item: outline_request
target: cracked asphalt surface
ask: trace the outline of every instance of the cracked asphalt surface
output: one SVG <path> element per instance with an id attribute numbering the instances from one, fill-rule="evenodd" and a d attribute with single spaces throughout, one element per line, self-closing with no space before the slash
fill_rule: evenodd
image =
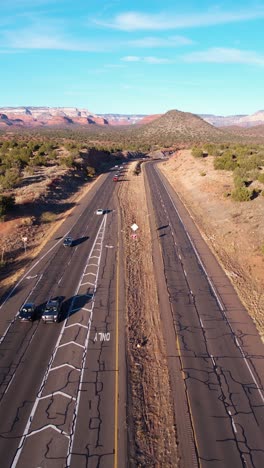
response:
<path id="1" fill-rule="evenodd" d="M 179 365 L 184 381 L 185 391 L 192 434 L 189 446 L 194 445 L 197 465 L 204 467 L 211 466 L 218 467 L 257 467 L 264 466 L 264 448 L 263 443 L 264 415 L 263 366 L 264 351 L 263 346 L 252 321 L 239 300 L 229 281 L 202 240 L 176 195 L 166 180 L 153 165 L 146 164 L 146 173 L 151 192 L 157 233 L 161 248 L 166 286 L 169 299 L 169 312 L 174 327 L 176 344 L 168 350 L 168 355 L 174 355 L 174 362 L 170 366 Z M 182 466 L 191 466 L 190 462 L 184 463 L 186 456 L 186 440 L 178 440 L 181 453 Z M 176 427 L 187 423 L 178 419 L 176 409 Z M 169 323 L 164 323 L 166 316 L 164 311 L 163 327 L 170 327 Z M 179 405 L 179 395 L 175 395 L 175 406 Z M 196 248 L 201 252 L 201 258 Z"/>
<path id="2" fill-rule="evenodd" d="M 47 246 L 29 277 L 25 278 L 1 310 L 0 331 L 4 338 L 0 345 L 0 453 L 1 467 L 90 467 L 128 466 L 127 454 L 126 397 L 124 322 L 125 311 L 122 278 L 117 292 L 118 262 L 118 213 L 114 191 L 119 190 L 111 175 L 103 177 L 98 185 L 74 211 Z M 264 467 L 263 431 L 264 427 L 264 383 L 263 347 L 254 325 L 235 292 L 230 282 L 210 251 L 170 185 L 153 165 L 147 164 L 144 170 L 151 199 L 153 250 L 162 325 L 170 374 L 180 465 L 184 467 Z M 63 311 L 60 323 L 46 325 L 37 319 L 31 323 L 21 323 L 14 319 L 18 309 L 28 295 L 41 308 L 50 296 L 59 295 L 63 297 Z M 73 248 L 64 248 L 58 239 L 69 232 L 77 241 Z M 116 361 L 117 294 L 119 295 L 120 324 L 119 329 L 120 353 Z M 104 218 L 93 213 L 98 207 L 110 210 Z M 118 369 L 118 395 L 115 389 Z M 115 410 L 118 400 L 118 416 Z"/>
<path id="3" fill-rule="evenodd" d="M 116 389 L 116 297 L 118 217 L 114 192 L 115 187 L 110 173 L 99 185 L 60 229 L 62 237 L 68 228 L 76 244 L 71 248 L 65 248 L 61 243 L 49 254 L 38 263 L 32 274 L 33 280 L 26 278 L 3 307 L 0 327 L 2 332 L 11 320 L 11 325 L 0 346 L 1 367 L 0 374 L 0 449 L 1 467 L 59 467 L 74 466 L 105 467 L 114 466 L 118 455 L 124 467 L 125 438 L 122 431 L 118 434 L 119 454 L 115 454 L 117 425 L 124 426 L 124 412 L 120 409 L 118 424 L 115 418 L 116 397 L 124 409 L 125 392 L 121 397 L 123 383 Z M 30 299 L 41 309 L 49 297 L 60 296 L 64 299 L 60 323 L 45 325 L 39 318 L 31 323 L 21 323 L 17 320 L 12 321 L 19 307 L 31 292 Z M 109 211 L 103 216 L 96 216 L 95 211 L 99 206 Z M 60 235 L 57 231 L 57 237 L 49 243 L 55 243 Z"/>

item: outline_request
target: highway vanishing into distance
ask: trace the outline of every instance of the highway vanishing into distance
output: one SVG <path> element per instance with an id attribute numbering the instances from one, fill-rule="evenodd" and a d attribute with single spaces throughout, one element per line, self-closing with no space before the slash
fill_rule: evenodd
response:
<path id="1" fill-rule="evenodd" d="M 126 443 L 124 431 L 117 431 L 124 426 L 125 391 L 124 351 L 124 335 L 122 321 L 124 314 L 124 290 L 119 269 L 118 242 L 119 216 L 116 203 L 115 188 L 111 177 L 104 175 L 97 186 L 90 192 L 56 233 L 56 238 L 50 240 L 12 295 L 2 307 L 1 320 L 2 341 L 0 347 L 1 370 L 0 435 L 0 453 L 1 467 L 77 467 L 118 466 L 118 458 L 125 461 Z M 26 300 L 35 302 L 40 308 L 50 297 L 63 296 L 63 316 L 60 323 L 45 324 L 38 320 L 28 323 L 21 323 L 17 320 L 12 321 L 22 303 Z M 75 239 L 75 246 L 68 248 L 62 245 L 63 236 L 68 233 Z M 99 207 L 108 210 L 104 216 L 98 216 L 94 213 Z M 119 345 L 123 352 L 119 360 Z M 118 326 L 122 332 L 119 337 L 117 332 Z M 119 310 L 122 314 L 119 321 Z"/>
<path id="2" fill-rule="evenodd" d="M 125 324 L 126 303 L 123 265 L 122 222 L 118 202 L 119 187 L 125 180 L 114 184 L 111 173 L 103 175 L 72 212 L 30 266 L 13 291 L 0 306 L 0 468 L 37 468 L 77 467 L 124 468 L 130 466 L 126 427 L 127 407 L 126 331 Z M 146 163 L 143 170 L 146 186 L 152 236 L 154 266 L 170 375 L 181 467 L 264 467 L 264 349 L 255 327 L 240 301 L 229 280 L 212 254 L 177 195 L 159 170 L 157 164 Z M 45 325 L 40 319 L 29 323 L 20 323 L 16 316 L 19 307 L 27 300 L 34 301 L 40 308 L 53 296 L 63 296 L 63 315 L 60 323 Z M 74 246 L 69 248 L 62 245 L 63 237 L 68 234 L 76 240 Z M 102 217 L 94 213 L 100 207 L 107 211 Z"/>
<path id="3" fill-rule="evenodd" d="M 176 423 L 183 466 L 222 467 L 264 467 L 264 392 L 263 388 L 264 376 L 264 348 L 254 325 L 237 296 L 227 277 L 202 238 L 193 221 L 172 188 L 155 166 L 148 164 L 146 168 L 149 190 L 155 214 L 155 224 L 162 258 L 156 261 L 157 281 L 161 292 L 160 299 L 170 372 L 174 386 L 174 399 Z M 182 380 L 175 385 L 178 379 L 179 369 L 182 375 Z M 158 248 L 154 257 L 159 257 Z M 171 333 L 172 328 L 176 332 L 176 336 Z"/>

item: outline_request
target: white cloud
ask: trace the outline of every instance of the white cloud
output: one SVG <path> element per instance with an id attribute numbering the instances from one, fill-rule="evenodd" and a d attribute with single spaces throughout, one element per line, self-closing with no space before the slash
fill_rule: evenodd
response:
<path id="1" fill-rule="evenodd" d="M 136 39 L 128 41 L 128 44 L 135 47 L 149 48 L 158 47 L 177 47 L 181 46 L 195 44 L 193 43 L 195 42 L 190 39 L 183 36 L 172 36 L 167 38 L 153 37 L 145 37 L 140 39 Z"/>
<path id="2" fill-rule="evenodd" d="M 251 65 L 264 65 L 264 55 L 261 55 L 253 51 L 248 51 L 232 48 L 211 48 L 204 51 L 193 52 L 185 55 L 183 58 L 185 62 L 193 62 L 224 63 L 237 63 Z"/>
<path id="3" fill-rule="evenodd" d="M 165 30 L 206 26 L 236 22 L 262 18 L 264 17 L 264 9 L 255 10 L 233 11 L 225 12 L 217 9 L 217 10 L 200 13 L 186 14 L 165 13 L 153 14 L 145 14 L 133 11 L 122 13 L 115 16 L 112 20 L 104 22 L 105 21 L 95 20 L 94 22 L 99 25 L 106 27 L 125 31 L 148 30 Z"/>
<path id="4" fill-rule="evenodd" d="M 0 38 L 2 38 L 0 45 L 1 47 L 19 50 L 20 49 L 36 49 L 59 50 L 92 52 L 101 51 L 106 51 L 111 49 L 110 42 L 99 42 L 76 40 L 64 34 L 60 27 L 46 26 L 35 24 L 30 28 L 26 28 L 14 31 L 2 31 Z"/>
<path id="5" fill-rule="evenodd" d="M 151 56 L 140 57 L 138 56 L 126 56 L 121 59 L 121 60 L 127 62 L 141 62 L 151 64 L 170 64 L 175 62 L 171 60 L 166 58 L 162 58 Z"/>
<path id="6" fill-rule="evenodd" d="M 121 59 L 122 60 L 126 62 L 137 62 L 141 60 L 141 58 L 137 56 L 126 56 Z"/>

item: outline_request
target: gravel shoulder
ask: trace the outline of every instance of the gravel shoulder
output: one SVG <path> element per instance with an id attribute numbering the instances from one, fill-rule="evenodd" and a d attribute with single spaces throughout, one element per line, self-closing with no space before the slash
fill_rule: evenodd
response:
<path id="1" fill-rule="evenodd" d="M 264 198 L 260 196 L 248 202 L 235 202 L 225 197 L 225 193 L 233 187 L 232 174 L 226 171 L 216 171 L 213 167 L 213 157 L 208 157 L 201 160 L 193 157 L 190 150 L 181 150 L 173 155 L 170 159 L 159 164 L 159 168 L 166 177 L 181 199 L 191 215 L 207 243 L 216 256 L 232 282 L 239 296 L 255 323 L 263 342 L 264 340 L 264 256 L 260 250 L 264 237 Z"/>

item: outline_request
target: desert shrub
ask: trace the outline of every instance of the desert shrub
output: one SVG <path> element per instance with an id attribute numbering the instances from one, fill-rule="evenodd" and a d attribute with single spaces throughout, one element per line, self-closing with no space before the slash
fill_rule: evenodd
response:
<path id="1" fill-rule="evenodd" d="M 133 174 L 138 176 L 141 172 L 141 165 L 142 161 L 139 161 L 136 165 L 135 170 L 134 168 Z"/>
<path id="2" fill-rule="evenodd" d="M 206 172 L 202 171 L 200 173 L 201 176 L 206 176 Z"/>
<path id="3" fill-rule="evenodd" d="M 14 168 L 15 169 L 7 169 L 4 174 L 5 175 L 0 176 L 0 187 L 4 190 L 12 189 L 16 185 L 20 182 L 21 179 L 20 174 L 18 169 Z"/>
<path id="4" fill-rule="evenodd" d="M 264 184 L 264 171 L 263 173 L 259 173 L 258 176 L 257 180 L 263 184 Z"/>
<path id="5" fill-rule="evenodd" d="M 212 156 L 218 156 L 222 154 L 224 149 L 226 149 L 226 145 L 219 145 L 219 146 L 215 144 L 211 143 L 207 143 L 203 145 L 203 150 L 208 154 Z"/>
<path id="6" fill-rule="evenodd" d="M 95 168 L 91 166 L 87 166 L 86 169 L 88 177 L 93 178 L 95 176 L 96 172 Z"/>
<path id="7" fill-rule="evenodd" d="M 244 201 L 248 201 L 250 200 L 252 196 L 252 192 L 249 190 L 244 186 L 239 186 L 241 187 L 236 187 L 231 193 L 231 198 L 235 201 L 240 201 L 240 202 Z"/>
<path id="8" fill-rule="evenodd" d="M 203 157 L 203 153 L 204 155 L 202 148 L 196 147 L 197 146 L 193 147 L 191 152 L 192 156 L 197 157 L 195 158 Z"/>
<path id="9" fill-rule="evenodd" d="M 239 167 L 237 167 L 235 168 L 233 173 L 234 177 L 237 176 L 241 177 L 243 179 L 247 180 L 248 176 L 248 173 L 246 169 Z"/>
<path id="10" fill-rule="evenodd" d="M 220 156 L 219 156 L 214 159 L 214 168 L 217 170 L 224 170 L 233 171 L 237 166 L 237 162 L 233 152 L 232 152 L 228 150 Z"/>
<path id="11" fill-rule="evenodd" d="M 40 219 L 42 223 L 49 223 L 55 221 L 56 217 L 56 214 L 52 212 L 46 211 L 47 212 L 43 212 Z"/>
<path id="12" fill-rule="evenodd" d="M 260 165 L 261 167 L 262 162 L 262 158 L 258 156 L 260 155 L 255 154 L 250 156 L 246 155 L 238 156 L 237 162 L 239 167 L 242 168 L 247 171 L 255 170 L 259 168 Z"/>
<path id="13" fill-rule="evenodd" d="M 252 170 L 248 172 L 248 180 L 252 181 L 257 180 L 258 180 L 259 174 L 259 170 L 257 169 L 252 169 Z"/>
<path id="14" fill-rule="evenodd" d="M 243 176 L 242 178 L 241 176 L 236 174 L 233 179 L 234 181 L 235 188 L 237 188 L 245 186 L 246 180 Z"/>
<path id="15" fill-rule="evenodd" d="M 0 195 L 0 217 L 2 217 L 9 211 L 10 211 L 15 204 L 15 197 L 12 195 L 8 196 L 2 195 Z"/>
<path id="16" fill-rule="evenodd" d="M 29 160 L 29 165 L 32 166 L 45 166 L 47 165 L 47 161 L 45 157 L 46 156 L 41 156 L 38 152 L 36 155 Z"/>
<path id="17" fill-rule="evenodd" d="M 60 164 L 69 168 L 75 167 L 74 166 L 75 164 L 74 157 L 70 155 L 69 156 L 61 158 L 60 160 Z"/>

